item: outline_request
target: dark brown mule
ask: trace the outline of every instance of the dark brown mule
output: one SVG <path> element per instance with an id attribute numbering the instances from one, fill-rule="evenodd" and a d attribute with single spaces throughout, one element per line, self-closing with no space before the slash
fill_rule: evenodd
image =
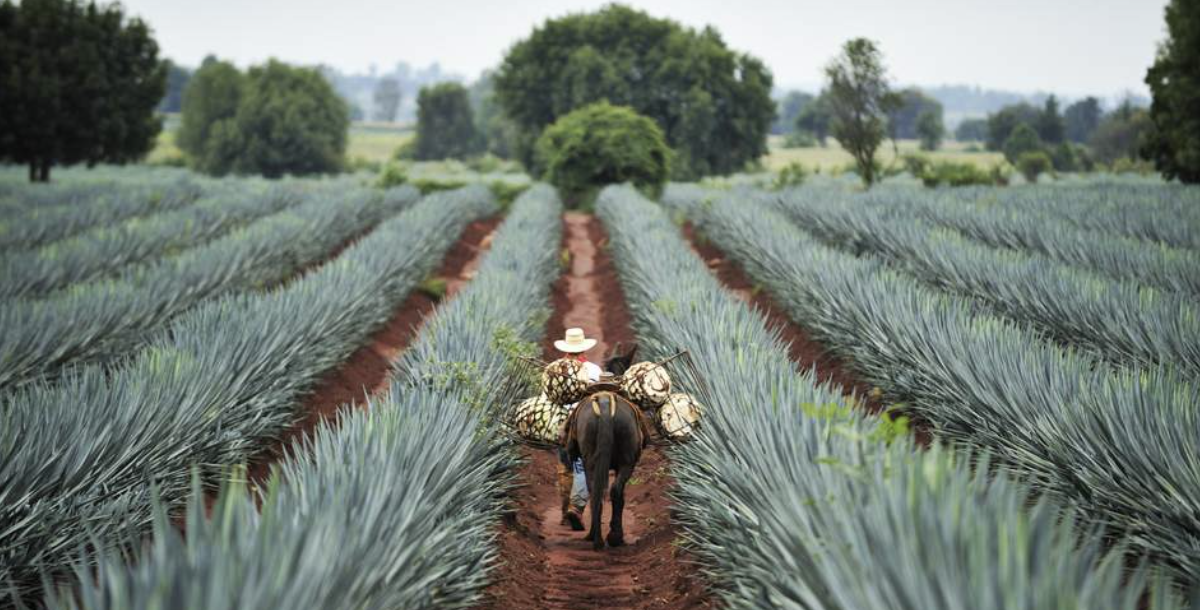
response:
<path id="1" fill-rule="evenodd" d="M 609 471 L 616 471 L 610 497 L 613 511 L 607 542 L 612 547 L 624 545 L 622 520 L 625 486 L 633 473 L 646 441 L 645 435 L 637 411 L 638 407 L 613 391 L 602 391 L 579 401 L 568 437 L 568 454 L 571 460 L 582 457 L 590 496 L 591 526 L 586 539 L 591 541 L 596 551 L 604 548 L 605 540 L 601 535 L 601 520 L 604 495 L 609 485 Z M 637 346 L 627 354 L 610 359 L 605 368 L 617 375 L 623 374 L 631 362 Z"/>

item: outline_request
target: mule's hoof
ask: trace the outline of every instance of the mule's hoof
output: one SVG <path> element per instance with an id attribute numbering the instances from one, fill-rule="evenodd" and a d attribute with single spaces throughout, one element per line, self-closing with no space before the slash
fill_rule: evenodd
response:
<path id="1" fill-rule="evenodd" d="M 567 522 L 573 531 L 583 531 L 585 528 L 581 516 L 577 513 L 572 511 L 567 514 L 566 519 Z"/>
<path id="2" fill-rule="evenodd" d="M 616 547 L 624 546 L 625 543 L 623 539 L 623 535 L 615 532 L 611 532 L 607 537 L 607 543 L 609 546 Z"/>
<path id="3" fill-rule="evenodd" d="M 593 550 L 598 551 L 603 551 L 605 547 L 605 544 L 603 540 L 599 535 L 593 541 Z"/>
<path id="4" fill-rule="evenodd" d="M 596 533 L 595 531 L 589 531 L 589 532 L 584 538 L 585 541 L 594 541 L 598 539 L 599 538 Z"/>

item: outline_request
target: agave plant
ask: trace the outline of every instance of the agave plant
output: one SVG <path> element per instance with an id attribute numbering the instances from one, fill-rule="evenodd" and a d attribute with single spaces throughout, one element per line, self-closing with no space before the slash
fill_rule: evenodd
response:
<path id="1" fill-rule="evenodd" d="M 90 229 L 114 224 L 138 217 L 182 208 L 196 201 L 206 189 L 190 177 L 167 182 L 138 180 L 116 183 L 80 184 L 69 181 L 64 184 L 56 184 L 47 189 L 28 186 L 10 192 L 9 196 L 15 202 L 0 228 L 0 251 L 36 248 L 80 233 Z"/>
<path id="2" fill-rule="evenodd" d="M 987 314 L 971 301 L 921 287 L 911 278 L 870 259 L 859 259 L 817 243 L 776 213 L 729 198 L 694 208 L 705 232 L 770 292 L 791 317 L 852 363 L 862 378 L 884 389 L 893 400 L 903 401 L 934 424 L 939 436 L 986 450 L 1037 488 L 1078 509 L 1086 519 L 1119 527 L 1135 550 L 1152 554 L 1192 583 L 1200 573 L 1200 464 L 1190 456 L 1200 455 L 1200 418 L 1193 407 L 1200 399 L 1200 387 L 1165 365 L 1134 371 L 1114 368 L 1088 355 L 1055 346 L 1037 332 Z"/>
<path id="3" fill-rule="evenodd" d="M 609 229 L 611 247 L 643 346 L 660 355 L 685 345 L 692 363 L 676 376 L 707 405 L 704 427 L 696 440 L 677 449 L 673 456 L 677 507 L 689 543 L 728 608 L 899 608 L 1137 608 L 1148 574 L 1135 568 L 1125 581 L 1120 549 L 1109 550 L 1099 531 L 1073 527 L 1069 512 L 1049 497 L 1032 503 L 1033 490 L 980 457 L 939 447 L 919 451 L 897 422 L 856 411 L 834 388 L 817 384 L 811 371 L 797 371 L 776 332 L 769 329 L 763 317 L 723 289 L 682 239 L 668 214 L 628 187 L 605 189 L 596 208 Z M 1157 591 L 1156 608 L 1179 607 L 1173 593 Z M 767 221 L 789 226 L 778 217 Z"/>
<path id="4" fill-rule="evenodd" d="M 170 253 L 205 243 L 251 221 L 287 208 L 301 201 L 298 192 L 287 188 L 271 188 L 262 193 L 255 189 L 223 189 L 192 205 L 165 213 L 131 219 L 119 225 L 98 227 L 65 240 L 53 243 L 34 250 L 7 252 L 0 260 L 0 299 L 41 297 L 75 283 L 102 278 L 116 273 L 128 265 L 149 261 Z"/>
<path id="5" fill-rule="evenodd" d="M 403 356 L 388 394 L 361 409 L 349 409 L 336 426 L 319 426 L 311 443 L 296 447 L 297 458 L 278 467 L 263 494 L 261 516 L 255 508 L 255 498 L 238 484 L 225 488 L 209 516 L 203 511 L 199 488 L 193 490 L 185 541 L 167 521 L 168 506 L 158 505 L 154 541 L 129 566 L 119 554 L 101 557 L 96 578 L 81 569 L 78 590 L 51 595 L 49 607 L 129 610 L 187 606 L 194 609 L 277 608 L 467 608 L 475 606 L 495 559 L 494 525 L 510 482 L 514 456 L 488 416 L 517 396 L 506 382 L 510 356 L 496 346 L 496 336 L 529 342 L 542 337 L 551 280 L 556 276 L 561 206 L 552 189 L 537 185 L 516 201 L 473 280 L 424 324 L 416 344 Z M 442 375 L 455 366 L 472 372 L 470 377 Z"/>
<path id="6" fill-rule="evenodd" d="M 66 367 L 92 363 L 109 363 L 129 356 L 175 316 L 208 299 L 224 294 L 276 285 L 305 266 L 320 260 L 351 238 L 413 204 L 420 194 L 413 187 L 401 187 L 381 196 L 366 190 L 353 190 L 331 198 L 324 190 L 309 196 L 303 204 L 265 218 L 220 239 L 149 266 L 133 269 L 113 280 L 82 284 L 49 299 L 0 301 L 0 325 L 13 330 L 0 337 L 0 392 L 37 380 L 54 381 Z"/>
<path id="7" fill-rule="evenodd" d="M 934 227 L 917 218 L 886 218 L 876 209 L 842 197 L 825 197 L 826 193 L 797 191 L 762 203 L 777 206 L 816 238 L 858 254 L 869 253 L 909 273 L 926 284 L 977 299 L 1000 314 L 1031 325 L 1061 343 L 1083 348 L 1102 358 L 1139 368 L 1167 363 L 1192 376 L 1200 376 L 1200 308 L 1178 292 L 1162 291 L 1100 276 L 1061 264 L 1040 254 L 989 248 L 951 231 Z M 756 199 L 742 196 L 743 201 Z"/>
<path id="8" fill-rule="evenodd" d="M 231 295 L 209 301 L 183 315 L 133 359 L 111 369 L 89 365 L 70 371 L 55 386 L 37 382 L 13 392 L 0 418 L 0 580 L 26 592 L 38 586 L 42 568 L 61 571 L 79 549 L 90 544 L 106 551 L 133 533 L 145 533 L 152 523 L 151 499 L 157 497 L 167 508 L 181 505 L 193 468 L 241 463 L 301 415 L 297 408 L 322 375 L 356 350 L 435 266 L 468 221 L 496 211 L 490 194 L 480 186 L 432 195 L 379 227 L 328 264 L 277 291 Z"/>

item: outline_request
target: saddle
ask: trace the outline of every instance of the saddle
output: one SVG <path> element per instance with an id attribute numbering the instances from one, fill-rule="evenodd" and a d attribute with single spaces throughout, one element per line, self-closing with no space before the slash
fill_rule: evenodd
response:
<path id="1" fill-rule="evenodd" d="M 638 404 L 630 400 L 621 393 L 619 384 L 608 382 L 599 382 L 589 386 L 587 395 L 579 400 L 576 408 L 569 413 L 560 436 L 561 446 L 570 447 L 572 442 L 577 440 L 574 436 L 574 424 L 580 410 L 578 405 L 599 394 L 609 394 L 614 398 L 619 396 L 634 406 L 633 410 L 642 436 L 642 448 L 647 447 L 653 428 L 652 423 Z M 592 401 L 592 410 L 597 416 L 601 415 L 599 401 Z M 616 400 L 609 400 L 610 416 L 615 416 L 616 408 Z"/>

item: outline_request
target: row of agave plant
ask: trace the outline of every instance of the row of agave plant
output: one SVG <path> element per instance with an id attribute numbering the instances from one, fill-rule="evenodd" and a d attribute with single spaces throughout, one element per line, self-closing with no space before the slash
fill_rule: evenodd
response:
<path id="1" fill-rule="evenodd" d="M 274 438 L 297 418 L 304 398 L 326 372 L 344 360 L 390 317 L 394 310 L 435 267 L 469 221 L 497 212 L 492 196 L 481 186 L 429 196 L 382 224 L 331 261 L 274 291 L 232 294 L 204 302 L 174 320 L 166 332 L 158 333 L 133 357 L 112 367 L 89 365 L 69 370 L 56 384 L 30 383 L 7 395 L 0 420 L 0 581 L 25 593 L 40 586 L 41 571 L 60 572 L 79 550 L 90 545 L 106 551 L 151 528 L 155 497 L 168 507 L 179 506 L 187 495 L 191 473 L 198 466 L 238 464 L 262 449 L 264 440 Z"/>
<path id="2" fill-rule="evenodd" d="M 988 453 L 1039 492 L 1077 510 L 1090 525 L 1116 528 L 1135 552 L 1154 556 L 1189 583 L 1199 582 L 1200 565 L 1200 461 L 1200 420 L 1194 407 L 1200 400 L 1200 385 L 1167 366 L 1138 369 L 1115 367 L 1086 354 L 1056 346 L 1037 330 L 994 316 L 969 299 L 932 290 L 874 258 L 859 258 L 825 246 L 770 208 L 735 195 L 688 207 L 686 212 L 712 240 L 777 300 L 787 313 L 834 352 L 851 362 L 860 377 L 933 423 L 937 437 Z"/>
<path id="3" fill-rule="evenodd" d="M 534 342 L 543 335 L 550 283 L 557 274 L 561 204 L 551 188 L 537 185 L 517 199 L 472 281 L 424 323 L 416 343 L 396 362 L 389 392 L 361 409 L 347 408 L 338 425 L 320 425 L 309 443 L 295 447 L 297 456 L 276 469 L 256 509 L 256 496 L 239 483 L 225 487 L 207 516 L 197 490 L 187 512 L 186 537 L 168 523 L 165 506 L 159 506 L 153 545 L 129 562 L 117 555 L 101 558 L 98 573 L 80 571 L 80 588 L 51 596 L 50 608 L 144 610 L 184 606 L 196 610 L 327 608 L 394 609 L 467 608 L 477 603 L 495 560 L 494 528 L 511 482 L 515 454 L 497 431 L 494 414 L 528 389 L 511 383 L 512 350 L 537 351 Z"/>
<path id="4" fill-rule="evenodd" d="M 932 287 L 974 298 L 999 314 L 1035 327 L 1063 345 L 1074 345 L 1100 358 L 1135 367 L 1172 366 L 1189 375 L 1200 377 L 1200 309 L 1192 298 L 1173 292 L 1141 286 L 1135 282 L 1115 280 L 1057 262 L 1037 253 L 990 248 L 951 230 L 937 227 L 918 218 L 888 215 L 876 207 L 855 204 L 853 196 L 832 197 L 825 193 L 798 190 L 778 195 L 747 191 L 738 197 L 761 200 L 763 205 L 775 206 L 823 242 L 854 253 L 875 255 Z"/>
<path id="5" fill-rule="evenodd" d="M 305 194 L 299 204 L 259 220 L 207 244 L 128 270 L 116 278 L 80 284 L 45 299 L 0 300 L 0 326 L 8 329 L 0 338 L 0 392 L 37 380 L 54 379 L 72 365 L 107 363 L 126 357 L 174 317 L 216 296 L 275 286 L 307 266 L 328 257 L 338 246 L 414 204 L 420 194 L 411 187 L 402 187 L 383 194 L 359 187 L 333 196 L 324 188 Z"/>
<path id="6" fill-rule="evenodd" d="M 1165 184 L 1160 181 L 1133 180 L 1127 183 L 1120 180 L 1093 180 L 1074 184 L 1037 186 L 999 191 L 994 189 L 978 188 L 943 194 L 960 205 L 974 201 L 982 202 L 984 207 L 1007 210 L 1017 214 L 1034 214 L 1054 222 L 1057 228 L 1068 227 L 1161 244 L 1175 248 L 1200 249 L 1200 235 L 1196 231 L 1196 223 L 1200 221 L 1200 198 L 1195 190 L 1179 184 Z"/>
<path id="7" fill-rule="evenodd" d="M 129 219 L 188 206 L 218 182 L 172 172 L 139 172 L 120 172 L 117 177 L 98 181 L 70 178 L 50 184 L 31 185 L 13 176 L 0 183 L 0 251 L 36 248 L 97 227 L 120 223 Z"/>
<path id="8" fill-rule="evenodd" d="M 5 299 L 46 297 L 73 284 L 112 276 L 130 266 L 155 260 L 171 253 L 204 244 L 250 222 L 293 206 L 302 201 L 300 188 L 288 186 L 267 186 L 252 182 L 230 181 L 208 191 L 205 196 L 183 207 L 130 219 L 115 225 L 100 225 L 65 239 L 27 250 L 9 250 L 0 256 L 0 298 Z M 20 231 L 21 219 L 12 219 L 6 223 Z"/>
<path id="9" fill-rule="evenodd" d="M 1110 547 L 1100 530 L 1078 526 L 1074 513 L 1015 479 L 988 455 L 936 445 L 920 450 L 905 432 L 902 421 L 864 414 L 834 388 L 817 384 L 811 371 L 797 370 L 780 338 L 758 313 L 721 286 L 701 259 L 690 250 L 670 214 L 629 187 L 605 189 L 596 208 L 609 229 L 612 250 L 642 343 L 660 355 L 686 345 L 692 364 L 677 376 L 707 403 L 702 434 L 673 453 L 677 506 L 690 545 L 728 608 L 863 609 L 957 609 L 1176 608 L 1179 602 L 1164 580 L 1139 567 L 1126 572 L 1122 545 Z M 776 243 L 776 234 L 759 225 L 789 226 L 768 210 L 747 209 L 755 239 Z"/>
<path id="10" fill-rule="evenodd" d="M 1020 208 L 1011 209 L 992 201 L 993 194 L 973 200 L 957 193 L 920 194 L 910 193 L 892 197 L 879 193 L 861 197 L 867 205 L 876 207 L 885 213 L 919 217 L 936 224 L 950 228 L 987 245 L 1037 253 L 1059 262 L 1080 267 L 1117 280 L 1128 280 L 1195 299 L 1200 296 L 1200 254 L 1195 243 L 1161 242 L 1122 237 L 1119 230 L 1074 226 L 1060 219 Z M 1178 233 L 1200 235 L 1200 217 L 1195 214 L 1166 213 L 1133 199 L 1118 208 L 1122 213 L 1105 212 L 1095 209 L 1079 209 L 1072 215 L 1079 218 L 1088 217 L 1145 218 L 1171 222 Z M 1073 189 L 1057 188 L 1045 196 L 1044 208 L 1068 199 Z M 1165 187 L 1144 186 L 1151 192 Z"/>

